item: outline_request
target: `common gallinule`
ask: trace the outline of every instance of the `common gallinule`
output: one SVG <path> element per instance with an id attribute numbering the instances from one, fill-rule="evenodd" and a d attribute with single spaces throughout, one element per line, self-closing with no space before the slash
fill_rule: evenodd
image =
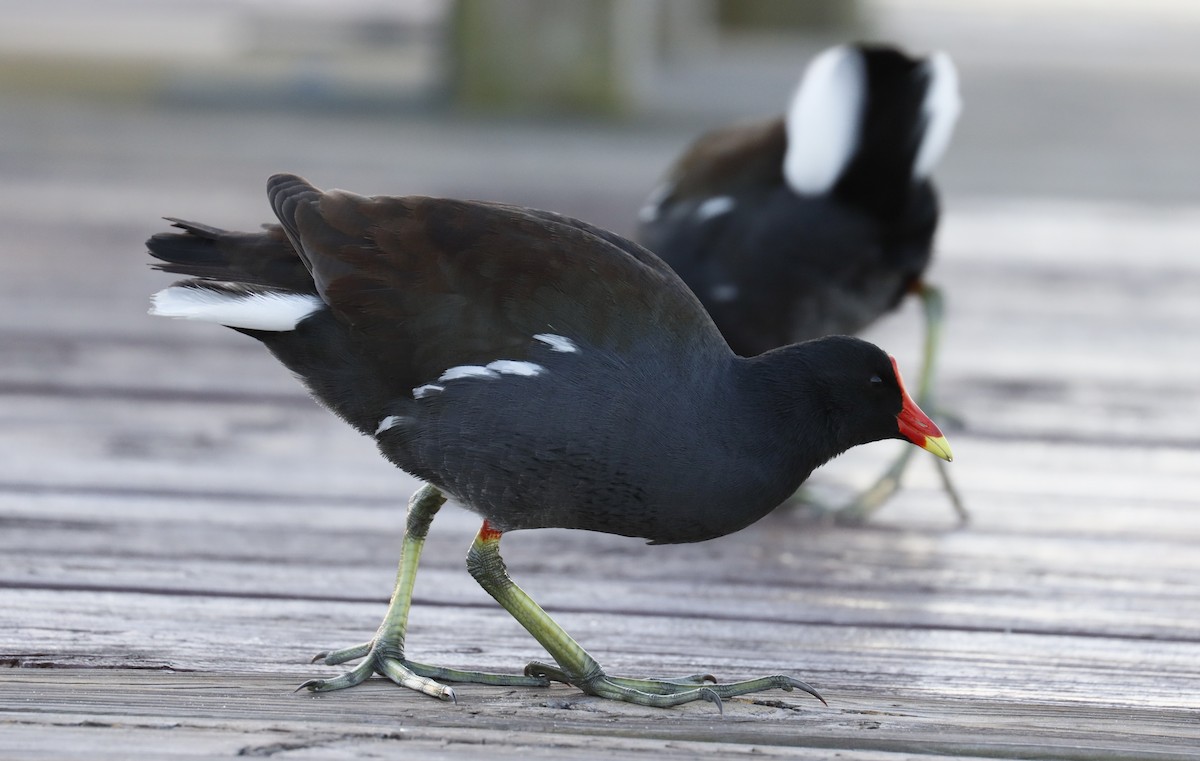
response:
<path id="1" fill-rule="evenodd" d="M 777 347 L 830 334 L 857 333 L 913 292 L 922 300 L 926 317 L 925 356 L 916 398 L 928 409 L 942 309 L 941 294 L 924 280 L 940 210 L 930 175 L 950 140 L 960 107 L 956 70 L 947 54 L 915 59 L 892 47 L 849 44 L 824 51 L 809 64 L 785 116 L 763 122 L 729 127 L 702 136 L 685 151 L 641 210 L 638 240 L 669 263 L 698 296 L 735 352 L 749 357 Z M 908 450 L 874 485 L 838 513 L 843 520 L 863 520 L 895 491 L 912 450 Z M 944 468 L 939 471 L 960 520 L 967 516 Z"/>
<path id="2" fill-rule="evenodd" d="M 295 175 L 277 175 L 268 180 L 268 198 L 281 225 L 243 234 L 171 219 L 184 232 L 155 234 L 147 243 L 161 270 L 193 276 L 154 295 L 152 314 L 223 324 L 259 340 L 326 406 L 375 442 L 390 462 L 427 483 L 411 499 L 395 590 L 384 621 L 370 643 L 318 655 L 327 665 L 365 659 L 344 675 L 302 685 L 317 692 L 352 686 L 378 672 L 405 686 L 448 700 L 455 694 L 437 680 L 532 686 L 560 680 L 594 695 L 659 707 L 774 688 L 815 690 L 785 675 L 719 685 L 700 675 L 668 681 L 611 677 L 509 578 L 497 547 L 503 532 L 542 527 L 574 528 L 644 538 L 654 543 L 696 542 L 735 532 L 761 518 L 794 491 L 813 469 L 854 445 L 900 437 L 949 460 L 948 442 L 905 391 L 894 361 L 874 345 L 852 337 L 831 337 L 781 348 L 747 360 L 735 355 L 685 284 L 656 255 L 611 233 L 553 213 L 497 204 L 418 197 L 364 197 L 341 191 L 322 192 Z M 466 559 L 472 576 L 546 648 L 557 665 L 530 664 L 524 677 L 457 671 L 410 662 L 402 651 L 412 588 L 426 529 L 447 496 L 485 519 Z"/>

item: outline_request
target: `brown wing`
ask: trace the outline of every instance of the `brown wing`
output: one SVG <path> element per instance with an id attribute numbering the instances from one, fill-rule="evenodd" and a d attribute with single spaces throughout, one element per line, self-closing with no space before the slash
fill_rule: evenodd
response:
<path id="1" fill-rule="evenodd" d="M 294 175 L 277 175 L 267 184 L 271 202 L 288 236 L 308 267 L 320 294 L 338 316 L 380 349 L 407 357 L 405 375 L 429 379 L 450 366 L 485 363 L 498 358 L 522 359 L 536 334 L 552 333 L 617 352 L 638 349 L 729 351 L 699 302 L 665 264 L 636 244 L 559 215 L 494 204 L 418 197 L 364 197 L 341 191 L 321 192 Z"/>
<path id="2" fill-rule="evenodd" d="M 733 193 L 744 187 L 765 187 L 783 182 L 782 169 L 786 145 L 786 134 L 782 117 L 766 121 L 733 126 L 710 132 L 697 139 L 675 163 L 667 175 L 671 190 L 665 204 L 685 199 L 700 199 Z"/>

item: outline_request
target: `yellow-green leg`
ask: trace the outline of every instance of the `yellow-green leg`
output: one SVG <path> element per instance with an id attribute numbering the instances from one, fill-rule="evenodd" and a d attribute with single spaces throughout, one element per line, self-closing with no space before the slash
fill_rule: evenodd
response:
<path id="1" fill-rule="evenodd" d="M 926 326 L 923 357 L 916 397 L 917 405 L 925 410 L 934 411 L 933 386 L 944 308 L 944 304 L 940 289 L 922 282 L 915 291 L 922 302 Z M 902 476 L 916 448 L 906 446 L 901 454 L 885 472 L 874 483 L 851 502 L 834 511 L 835 521 L 845 524 L 861 524 L 873 514 L 900 488 Z M 937 459 L 935 463 L 946 494 L 961 524 L 966 524 L 970 517 L 950 477 L 945 460 Z"/>
<path id="2" fill-rule="evenodd" d="M 434 487 L 425 484 L 409 501 L 408 518 L 394 591 L 383 621 L 371 642 L 317 655 L 313 660 L 334 666 L 360 657 L 365 659 L 352 670 L 331 679 L 314 679 L 306 682 L 298 688 L 319 692 L 336 690 L 357 685 L 376 673 L 380 673 L 398 684 L 440 699 L 454 701 L 454 690 L 434 680 L 477 683 L 504 686 L 545 686 L 550 682 L 546 677 L 506 675 L 448 669 L 414 662 L 406 659 L 403 652 L 408 616 L 420 555 L 432 520 L 445 501 L 445 497 Z"/>
<path id="3" fill-rule="evenodd" d="M 788 691 L 799 689 L 825 702 L 810 685 L 791 677 L 779 675 L 733 683 L 717 684 L 710 675 L 695 675 L 673 679 L 632 679 L 608 676 L 596 661 L 511 579 L 498 549 L 502 534 L 484 522 L 467 556 L 468 569 L 481 586 L 525 628 L 554 657 L 557 667 L 535 662 L 527 666 L 525 674 L 568 683 L 591 695 L 654 707 L 670 707 L 698 700 L 713 701 L 720 709 L 723 698 L 776 688 Z"/>

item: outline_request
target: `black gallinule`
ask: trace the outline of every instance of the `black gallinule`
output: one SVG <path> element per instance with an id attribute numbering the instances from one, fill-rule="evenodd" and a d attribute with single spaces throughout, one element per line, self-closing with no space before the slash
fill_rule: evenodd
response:
<path id="1" fill-rule="evenodd" d="M 639 241 L 670 264 L 700 299 L 735 352 L 748 357 L 787 344 L 831 334 L 856 334 L 913 292 L 922 299 L 926 317 L 925 359 L 915 399 L 928 409 L 942 307 L 941 294 L 923 280 L 939 216 L 938 201 L 929 175 L 949 142 L 960 107 L 955 67 L 945 53 L 914 59 L 889 46 L 847 45 L 826 50 L 810 63 L 785 116 L 760 123 L 729 127 L 702 136 L 680 157 L 640 212 Z M 912 450 L 908 450 L 874 485 L 837 513 L 842 520 L 861 521 L 894 493 Z M 967 516 L 944 468 L 939 470 L 960 520 Z"/>
<path id="2" fill-rule="evenodd" d="M 556 214 L 498 204 L 414 197 L 364 197 L 340 191 L 322 192 L 294 175 L 276 175 L 268 183 L 268 196 L 281 225 L 243 234 L 172 219 L 185 232 L 156 234 L 147 243 L 161 270 L 193 276 L 155 295 L 152 314 L 224 324 L 259 340 L 306 384 L 315 397 L 378 445 L 390 462 L 427 483 L 411 498 L 396 587 L 385 620 L 370 643 L 318 655 L 327 665 L 365 658 L 355 669 L 333 679 L 309 681 L 303 686 L 318 692 L 352 686 L 378 672 L 405 686 L 448 700 L 454 692 L 436 680 L 527 686 L 562 680 L 594 695 L 657 707 L 774 688 L 815 690 L 792 677 L 774 676 L 728 684 L 711 684 L 705 675 L 649 681 L 610 676 L 510 580 L 497 548 L 503 531 L 545 527 L 578 528 L 671 543 L 702 541 L 727 534 L 757 521 L 794 491 L 813 469 L 854 445 L 900 437 L 949 460 L 947 440 L 906 393 L 893 360 L 869 342 L 834 336 L 743 359 L 734 354 L 692 293 L 657 256 L 616 235 Z M 426 529 L 447 496 L 484 518 L 466 565 L 477 581 L 546 648 L 557 665 L 530 664 L 524 677 L 457 671 L 410 662 L 402 652 L 412 588 Z"/>

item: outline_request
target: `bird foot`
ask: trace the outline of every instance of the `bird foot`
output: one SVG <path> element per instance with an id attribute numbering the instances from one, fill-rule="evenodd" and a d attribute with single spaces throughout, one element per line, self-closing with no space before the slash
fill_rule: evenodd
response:
<path id="1" fill-rule="evenodd" d="M 579 678 L 562 669 L 539 662 L 530 662 L 524 671 L 527 676 L 543 678 L 572 685 L 590 695 L 653 707 L 671 707 L 698 700 L 706 700 L 715 704 L 719 712 L 723 713 L 722 699 L 772 689 L 792 690 L 799 689 L 825 703 L 824 699 L 816 690 L 806 683 L 788 676 L 778 675 L 731 683 L 718 683 L 712 674 L 696 674 L 673 678 L 641 679 L 609 676 L 600 670 Z"/>
<path id="2" fill-rule="evenodd" d="M 459 670 L 428 665 L 404 659 L 401 648 L 379 640 L 334 651 L 321 653 L 314 657 L 313 662 L 322 662 L 327 665 L 337 665 L 356 658 L 363 658 L 362 662 L 349 671 L 330 679 L 314 679 L 304 682 L 297 690 L 306 689 L 313 692 L 328 692 L 358 685 L 376 673 L 383 675 L 397 684 L 442 700 L 457 702 L 454 690 L 440 682 L 474 683 L 495 686 L 513 686 L 544 687 L 549 685 L 549 678 L 532 675 L 523 676 Z"/>
<path id="3" fill-rule="evenodd" d="M 835 522 L 841 525 L 862 525 L 900 489 L 901 483 L 900 478 L 905 462 L 901 462 L 899 468 L 893 467 L 886 472 L 873 484 L 849 502 L 833 510 L 832 515 Z"/>
<path id="4" fill-rule="evenodd" d="M 900 481 L 897 475 L 885 473 L 869 487 L 846 502 L 839 504 L 831 504 L 824 499 L 802 489 L 798 491 L 785 503 L 793 507 L 802 514 L 815 520 L 846 526 L 861 526 L 900 489 Z"/>
<path id="5" fill-rule="evenodd" d="M 832 506 L 812 497 L 802 488 L 790 499 L 813 515 L 828 519 L 839 525 L 850 526 L 859 526 L 864 524 L 901 488 L 902 478 L 914 449 L 906 448 L 878 478 L 873 484 L 842 505 Z M 941 481 L 943 490 L 950 505 L 954 512 L 960 527 L 968 525 L 970 517 L 962 498 L 951 478 L 945 461 L 936 459 L 934 463 Z"/>

